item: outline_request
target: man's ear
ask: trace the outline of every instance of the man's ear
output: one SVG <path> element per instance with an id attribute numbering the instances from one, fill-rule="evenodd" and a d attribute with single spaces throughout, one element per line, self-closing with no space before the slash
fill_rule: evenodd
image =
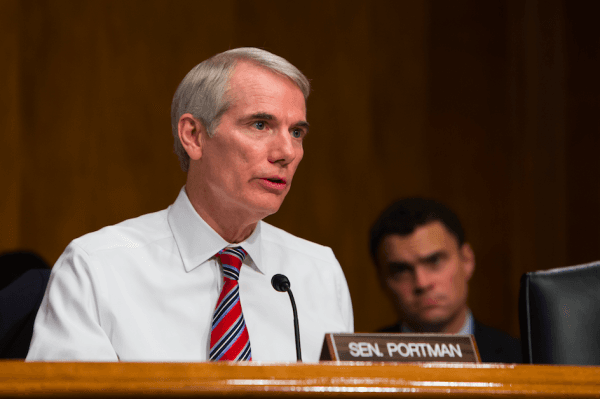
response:
<path id="1" fill-rule="evenodd" d="M 201 121 L 197 119 L 190 113 L 185 113 L 180 118 L 178 124 L 178 134 L 181 143 L 191 160 L 197 160 L 201 158 L 202 154 L 202 147 L 203 133 L 205 133 L 205 129 Z"/>
<path id="2" fill-rule="evenodd" d="M 471 247 L 469 243 L 464 243 L 460 249 L 460 253 L 462 261 L 463 267 L 467 281 L 470 279 L 473 274 L 475 267 L 475 257 L 474 252 Z"/>

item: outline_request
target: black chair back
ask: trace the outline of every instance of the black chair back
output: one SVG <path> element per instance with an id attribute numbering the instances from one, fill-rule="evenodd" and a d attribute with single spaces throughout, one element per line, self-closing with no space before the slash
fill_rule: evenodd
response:
<path id="1" fill-rule="evenodd" d="M 523 358 L 526 363 L 543 364 L 600 365 L 600 261 L 588 264 L 551 270 L 527 273 L 522 276 L 519 297 L 519 313 Z"/>

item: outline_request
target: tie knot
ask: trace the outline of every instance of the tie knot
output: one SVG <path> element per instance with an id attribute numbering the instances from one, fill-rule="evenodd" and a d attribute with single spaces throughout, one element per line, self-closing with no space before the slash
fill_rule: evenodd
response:
<path id="1" fill-rule="evenodd" d="M 233 280 L 238 280 L 242 262 L 247 254 L 245 250 L 241 247 L 236 247 L 232 248 L 226 248 L 220 251 L 217 255 L 221 261 L 223 268 L 223 272 L 225 277 Z"/>

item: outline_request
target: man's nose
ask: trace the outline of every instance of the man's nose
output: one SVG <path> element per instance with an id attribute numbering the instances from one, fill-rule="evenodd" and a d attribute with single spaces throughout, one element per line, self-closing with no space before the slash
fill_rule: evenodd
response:
<path id="1" fill-rule="evenodd" d="M 432 285 L 432 280 L 431 275 L 428 271 L 421 267 L 417 266 L 414 271 L 414 283 L 416 291 L 421 292 L 428 290 Z"/>
<path id="2" fill-rule="evenodd" d="M 283 165 L 286 165 L 290 163 L 295 159 L 297 155 L 294 140 L 289 132 L 283 129 L 276 133 L 274 138 L 271 144 L 271 147 L 268 159 L 270 163 L 279 163 Z"/>

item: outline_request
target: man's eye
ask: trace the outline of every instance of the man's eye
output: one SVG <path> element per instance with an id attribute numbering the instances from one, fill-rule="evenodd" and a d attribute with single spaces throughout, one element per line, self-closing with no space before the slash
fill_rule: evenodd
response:
<path id="1" fill-rule="evenodd" d="M 407 265 L 399 264 L 390 264 L 389 267 L 389 272 L 391 276 L 399 276 L 405 274 L 410 271 L 410 269 Z"/>
<path id="2" fill-rule="evenodd" d="M 298 129 L 293 129 L 291 133 L 292 137 L 297 138 L 301 138 L 303 133 L 302 130 Z"/>
<path id="3" fill-rule="evenodd" d="M 254 127 L 259 130 L 264 130 L 265 126 L 265 122 L 259 121 L 258 122 L 254 122 Z"/>
<path id="4" fill-rule="evenodd" d="M 426 260 L 426 264 L 431 268 L 435 269 L 439 268 L 442 264 L 442 256 L 436 255 L 435 255 Z"/>

